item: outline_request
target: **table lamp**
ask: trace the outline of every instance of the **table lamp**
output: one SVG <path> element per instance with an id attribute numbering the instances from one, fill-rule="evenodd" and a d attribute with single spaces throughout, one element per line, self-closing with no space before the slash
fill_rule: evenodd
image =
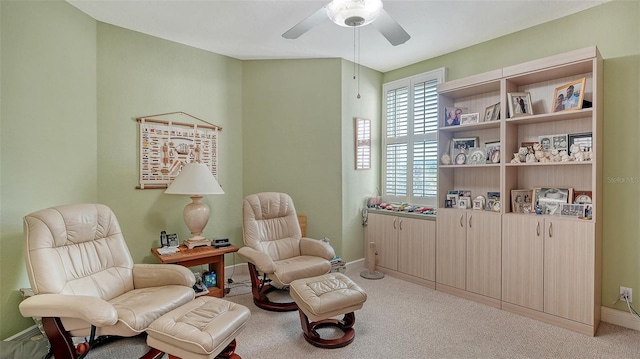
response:
<path id="1" fill-rule="evenodd" d="M 206 165 L 201 163 L 190 163 L 183 166 L 179 174 L 168 187 L 165 193 L 170 194 L 174 194 L 189 195 L 192 200 L 184 209 L 183 213 L 184 221 L 193 236 L 184 242 L 190 248 L 202 245 L 210 245 L 210 241 L 201 235 L 209 219 L 210 213 L 209 207 L 201 201 L 203 195 L 214 194 L 224 194 L 224 192 Z"/>

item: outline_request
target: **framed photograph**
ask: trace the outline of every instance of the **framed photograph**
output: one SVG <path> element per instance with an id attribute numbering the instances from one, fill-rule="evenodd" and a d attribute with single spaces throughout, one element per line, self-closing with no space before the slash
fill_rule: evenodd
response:
<path id="1" fill-rule="evenodd" d="M 516 117 L 523 116 L 533 115 L 532 105 L 530 93 L 526 92 L 513 92 L 508 94 L 508 98 L 509 110 L 512 118 Z"/>
<path id="2" fill-rule="evenodd" d="M 580 204 L 592 204 L 592 191 L 585 191 L 579 190 L 581 191 L 575 190 L 574 193 L 573 199 L 573 203 Z"/>
<path id="3" fill-rule="evenodd" d="M 581 109 L 584 98 L 584 91 L 586 82 L 586 78 L 583 78 L 564 85 L 560 86 L 555 89 L 552 103 L 554 104 L 552 112 L 556 112 Z"/>
<path id="4" fill-rule="evenodd" d="M 586 205 L 584 204 L 569 204 L 561 203 L 560 205 L 560 209 L 559 214 L 563 216 L 581 217 L 585 217 L 586 209 Z"/>
<path id="5" fill-rule="evenodd" d="M 444 126 L 447 127 L 452 126 L 456 126 L 461 124 L 461 115 L 467 112 L 467 108 L 459 107 L 445 107 L 444 116 Z"/>
<path id="6" fill-rule="evenodd" d="M 501 210 L 501 201 L 499 200 L 494 200 L 492 206 L 492 211 L 496 212 L 500 212 Z"/>
<path id="7" fill-rule="evenodd" d="M 500 199 L 500 192 L 489 191 L 488 193 L 487 191 L 487 198 L 490 199 Z"/>
<path id="8" fill-rule="evenodd" d="M 478 147 L 479 143 L 479 137 L 472 137 L 470 138 L 453 138 L 451 142 L 451 147 L 450 154 L 453 159 L 457 154 L 462 153 L 467 154 L 470 148 Z"/>
<path id="9" fill-rule="evenodd" d="M 565 203 L 571 204 L 573 200 L 573 188 L 556 188 L 538 187 L 533 189 L 533 204 L 540 207 L 541 213 L 539 214 L 560 214 L 560 204 Z"/>
<path id="10" fill-rule="evenodd" d="M 486 164 L 487 153 L 486 148 L 482 147 L 475 147 L 469 149 L 469 154 L 467 158 L 467 164 Z"/>
<path id="11" fill-rule="evenodd" d="M 500 163 L 500 141 L 490 141 L 492 142 L 487 142 L 485 143 L 485 147 L 487 154 L 487 155 L 486 159 L 487 163 Z"/>
<path id="12" fill-rule="evenodd" d="M 459 197 L 459 195 L 457 194 L 447 194 L 446 197 L 446 201 L 449 201 L 451 205 L 451 207 L 446 207 L 446 203 L 445 202 L 445 207 L 448 208 L 457 208 L 457 201 Z"/>
<path id="13" fill-rule="evenodd" d="M 453 208 L 452 201 L 453 200 L 448 199 L 446 200 L 445 201 L 445 208 Z"/>
<path id="14" fill-rule="evenodd" d="M 587 132 L 585 133 L 577 133 L 568 135 L 568 144 L 569 148 L 574 144 L 579 144 L 581 151 L 587 151 L 593 148 L 592 132 Z"/>
<path id="15" fill-rule="evenodd" d="M 545 135 L 539 136 L 539 142 L 542 146 L 542 147 L 545 152 L 549 152 L 553 148 L 554 148 L 560 151 L 564 150 L 568 151 L 569 147 L 569 142 L 567 134 L 556 134 L 552 135 Z"/>
<path id="16" fill-rule="evenodd" d="M 485 110 L 484 116 L 484 120 L 485 122 L 498 120 L 500 119 L 500 103 L 498 103 L 487 107 Z"/>
<path id="17" fill-rule="evenodd" d="M 472 209 L 475 210 L 483 210 L 485 206 L 486 200 L 484 196 L 480 195 L 478 196 L 476 196 L 473 200 L 473 204 Z"/>
<path id="18" fill-rule="evenodd" d="M 465 125 L 468 124 L 475 124 L 480 122 L 480 118 L 479 113 L 471 113 L 467 114 L 462 114 L 461 117 L 461 124 Z"/>
<path id="19" fill-rule="evenodd" d="M 464 209 L 472 208 L 471 207 L 471 198 L 469 197 L 460 197 L 458 200 L 457 204 L 457 208 Z"/>
<path id="20" fill-rule="evenodd" d="M 461 152 L 457 154 L 455 158 L 455 165 L 463 165 L 467 163 L 467 157 L 465 153 Z"/>
<path id="21" fill-rule="evenodd" d="M 524 189 L 520 190 L 511 190 L 511 208 L 513 213 L 534 213 L 533 200 L 533 190 L 527 190 Z"/>

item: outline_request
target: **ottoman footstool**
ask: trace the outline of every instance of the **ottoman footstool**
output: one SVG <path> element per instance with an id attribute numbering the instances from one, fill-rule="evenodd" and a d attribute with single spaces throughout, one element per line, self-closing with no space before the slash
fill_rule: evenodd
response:
<path id="1" fill-rule="evenodd" d="M 241 359 L 234 351 L 236 346 L 235 337 L 243 328 L 250 316 L 250 310 L 244 306 L 221 299 L 202 296 L 162 316 L 153 322 L 147 329 L 147 344 L 153 348 L 166 352 L 170 358 L 197 359 L 230 358 Z"/>
<path id="2" fill-rule="evenodd" d="M 313 345 L 322 348 L 339 348 L 350 344 L 354 339 L 356 331 L 352 328 L 355 321 L 354 311 L 361 309 L 367 298 L 366 293 L 348 277 L 340 273 L 330 273 L 320 276 L 296 280 L 290 283 L 290 295 L 298 306 L 303 333 L 306 340 Z M 339 329 L 345 334 L 341 337 L 336 339 L 322 339 L 316 330 L 324 327 L 334 327 Z M 344 315 L 343 320 L 331 319 L 331 317 Z"/>

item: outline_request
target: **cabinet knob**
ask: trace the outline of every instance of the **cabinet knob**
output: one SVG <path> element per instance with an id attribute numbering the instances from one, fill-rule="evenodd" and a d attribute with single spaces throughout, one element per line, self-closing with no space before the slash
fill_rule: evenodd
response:
<path id="1" fill-rule="evenodd" d="M 463 216 L 461 213 L 460 218 L 460 226 L 463 227 L 464 225 L 463 220 Z"/>
<path id="2" fill-rule="evenodd" d="M 537 221 L 536 226 L 536 235 L 539 236 L 540 236 L 540 223 L 541 222 Z"/>
<path id="3" fill-rule="evenodd" d="M 399 222 L 399 226 L 400 230 L 404 229 L 402 227 L 403 222 L 402 218 Z"/>
<path id="4" fill-rule="evenodd" d="M 396 225 L 397 218 L 394 218 L 393 223 L 393 228 L 396 229 L 397 228 Z"/>
<path id="5" fill-rule="evenodd" d="M 550 238 L 553 237 L 552 226 L 552 221 L 549 225 L 548 233 Z"/>
<path id="6" fill-rule="evenodd" d="M 469 228 L 473 227 L 472 226 L 472 215 L 470 215 L 469 218 L 468 222 L 469 224 Z"/>

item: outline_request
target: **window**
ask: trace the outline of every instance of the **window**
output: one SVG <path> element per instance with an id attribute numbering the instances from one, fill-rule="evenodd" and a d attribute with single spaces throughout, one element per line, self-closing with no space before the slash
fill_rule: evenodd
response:
<path id="1" fill-rule="evenodd" d="M 383 85 L 383 121 L 384 131 L 382 143 L 383 147 L 383 194 L 386 200 L 406 202 L 414 204 L 436 205 L 437 183 L 437 84 L 444 82 L 445 70 L 443 68 L 412 77 L 388 83 Z"/>

